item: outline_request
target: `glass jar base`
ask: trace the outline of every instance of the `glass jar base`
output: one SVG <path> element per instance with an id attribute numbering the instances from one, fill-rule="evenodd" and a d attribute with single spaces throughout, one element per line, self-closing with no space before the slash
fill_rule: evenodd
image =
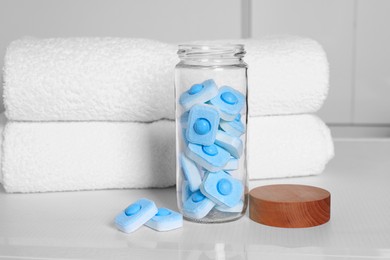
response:
<path id="1" fill-rule="evenodd" d="M 184 219 L 192 222 L 205 224 L 222 223 L 231 222 L 239 219 L 245 215 L 245 211 L 243 212 L 233 212 L 235 213 L 229 212 L 223 212 L 216 210 L 213 209 L 206 217 L 199 219 L 192 218 L 187 216 L 183 214 Z"/>

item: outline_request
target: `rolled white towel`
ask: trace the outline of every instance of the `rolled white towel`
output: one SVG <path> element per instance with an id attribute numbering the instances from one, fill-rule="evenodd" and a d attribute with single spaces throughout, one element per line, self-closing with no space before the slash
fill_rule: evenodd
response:
<path id="1" fill-rule="evenodd" d="M 164 118 L 174 119 L 174 68 L 178 60 L 176 53 L 177 45 L 142 39 L 104 38 L 31 39 L 16 40 L 10 44 L 6 52 L 4 72 L 4 100 L 7 117 L 12 120 L 35 121 L 133 121 L 148 122 Z M 317 111 L 322 105 L 328 93 L 328 62 L 324 51 L 318 43 L 311 39 L 289 36 L 279 36 L 253 40 L 235 40 L 246 45 L 247 54 L 244 59 L 248 64 L 249 102 L 251 116 L 309 113 Z"/>
<path id="2" fill-rule="evenodd" d="M 122 188 L 165 187 L 175 185 L 175 127 L 173 121 L 158 121 L 153 123 L 115 122 L 7 122 L 4 133 L 2 164 L 3 176 L 3 184 L 7 192 L 34 192 Z M 297 115 L 295 116 L 264 117 L 250 118 L 248 133 L 248 172 L 251 179 L 299 176 L 319 174 L 333 155 L 333 145 L 328 128 L 317 117 L 309 115 Z"/>

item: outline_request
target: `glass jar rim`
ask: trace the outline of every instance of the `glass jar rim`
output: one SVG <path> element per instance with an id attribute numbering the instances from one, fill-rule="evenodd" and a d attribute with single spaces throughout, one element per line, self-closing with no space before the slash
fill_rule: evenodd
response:
<path id="1" fill-rule="evenodd" d="M 206 43 L 204 44 L 200 43 L 196 43 L 194 44 L 179 44 L 179 49 L 201 49 L 206 50 L 213 49 L 217 49 L 221 48 L 226 49 L 244 49 L 244 44 L 235 44 L 227 43 L 229 44 L 215 43 L 210 44 Z"/>
<path id="2" fill-rule="evenodd" d="M 198 56 L 219 55 L 225 55 L 239 57 L 243 57 L 245 54 L 244 44 L 227 44 L 214 43 L 210 44 L 179 44 L 177 53 L 179 57 L 183 58 L 190 56 Z"/>

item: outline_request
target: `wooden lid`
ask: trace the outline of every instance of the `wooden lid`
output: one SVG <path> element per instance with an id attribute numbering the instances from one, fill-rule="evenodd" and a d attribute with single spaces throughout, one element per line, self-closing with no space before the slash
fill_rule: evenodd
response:
<path id="1" fill-rule="evenodd" d="M 252 220 L 259 223 L 271 226 L 290 228 L 310 227 L 320 225 L 329 221 L 330 217 L 330 193 L 323 189 L 317 187 L 302 185 L 280 184 L 282 185 L 271 185 L 258 187 L 251 190 L 249 194 L 249 215 Z"/>

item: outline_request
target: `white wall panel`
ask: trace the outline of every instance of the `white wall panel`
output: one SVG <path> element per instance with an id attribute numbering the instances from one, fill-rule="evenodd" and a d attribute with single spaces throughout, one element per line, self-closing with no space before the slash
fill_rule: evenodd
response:
<path id="1" fill-rule="evenodd" d="M 187 0 L 171 0 L 167 1 L 155 0 L 144 0 L 140 1 L 132 0 L 46 0 L 0 0 L 0 67 L 3 67 L 3 58 L 6 47 L 10 41 L 27 35 L 41 37 L 103 36 L 134 37 L 149 38 L 172 42 L 204 39 L 241 38 L 241 0 L 226 1 L 222 0 L 199 0 L 195 1 Z"/>
<path id="2" fill-rule="evenodd" d="M 316 40 L 322 44 L 327 52 L 330 64 L 331 82 L 331 89 L 327 100 L 324 106 L 319 113 L 322 118 L 327 122 L 334 123 L 351 123 L 352 119 L 352 103 L 353 47 L 354 33 L 353 29 L 354 15 L 354 0 L 295 0 L 291 1 L 287 0 L 252 0 L 252 15 L 251 34 L 253 37 L 273 34 L 291 34 L 310 37 Z"/>
<path id="3" fill-rule="evenodd" d="M 356 81 L 354 122 L 360 124 L 390 124 L 390 14 L 390 1 L 386 0 L 358 0 L 357 5 L 356 64 Z"/>

